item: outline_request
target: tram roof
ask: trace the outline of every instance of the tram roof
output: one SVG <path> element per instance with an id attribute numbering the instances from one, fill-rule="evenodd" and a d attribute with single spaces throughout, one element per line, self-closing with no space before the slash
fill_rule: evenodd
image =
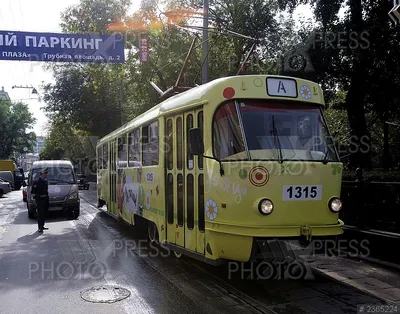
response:
<path id="1" fill-rule="evenodd" d="M 151 108 L 145 112 L 129 121 L 129 122 L 108 134 L 98 141 L 98 144 L 104 143 L 111 139 L 116 137 L 145 123 L 154 120 L 160 116 L 207 104 L 210 96 L 214 95 L 214 91 L 217 89 L 219 90 L 223 87 L 228 87 L 234 85 L 234 82 L 248 78 L 260 78 L 265 79 L 268 77 L 272 77 L 285 79 L 294 79 L 300 82 L 307 82 L 308 84 L 317 86 L 318 84 L 314 82 L 293 77 L 272 75 L 243 75 L 239 76 L 232 76 L 220 78 L 214 80 L 181 93 L 174 95 Z"/>

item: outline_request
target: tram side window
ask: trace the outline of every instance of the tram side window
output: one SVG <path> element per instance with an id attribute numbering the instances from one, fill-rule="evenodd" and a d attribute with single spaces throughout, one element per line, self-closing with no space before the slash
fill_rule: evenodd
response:
<path id="1" fill-rule="evenodd" d="M 126 168 L 127 166 L 127 154 L 128 150 L 127 148 L 126 137 L 124 136 L 118 138 L 118 163 L 117 161 L 118 168 Z"/>
<path id="2" fill-rule="evenodd" d="M 247 155 L 243 153 L 245 150 L 244 142 L 237 114 L 235 103 L 231 102 L 225 104 L 219 108 L 215 115 L 213 125 L 213 138 L 215 157 L 219 159 L 223 159 L 235 155 L 232 159 L 247 159 Z"/>
<path id="3" fill-rule="evenodd" d="M 177 192 L 178 196 L 177 213 L 178 226 L 183 226 L 184 220 L 184 181 L 183 176 L 182 174 L 178 174 L 177 179 Z"/>
<path id="4" fill-rule="evenodd" d="M 108 144 L 104 144 L 106 145 L 103 145 L 103 169 L 108 169 Z"/>
<path id="5" fill-rule="evenodd" d="M 186 141 L 187 159 L 187 166 L 188 170 L 192 170 L 194 167 L 194 157 L 192 153 L 191 155 L 190 148 L 190 141 L 189 132 L 193 127 L 193 116 L 194 115 L 190 114 L 187 116 L 187 120 L 186 127 L 187 125 L 186 136 Z"/>
<path id="6" fill-rule="evenodd" d="M 129 134 L 129 155 L 128 157 L 129 159 L 129 167 L 139 166 L 140 162 L 140 129 L 138 129 Z"/>
<path id="7" fill-rule="evenodd" d="M 180 170 L 182 169 L 183 157 L 183 135 L 182 130 L 183 127 L 182 122 L 182 118 L 180 117 L 178 117 L 176 121 L 177 142 L 177 169 Z"/>
<path id="8" fill-rule="evenodd" d="M 166 126 L 166 146 L 165 150 L 166 156 L 166 161 L 168 170 L 172 170 L 173 168 L 173 128 L 172 119 L 168 119 Z"/>
<path id="9" fill-rule="evenodd" d="M 147 166 L 158 165 L 159 159 L 159 143 L 158 124 L 158 120 L 149 125 L 142 128 L 142 160 L 143 166 Z"/>
<path id="10" fill-rule="evenodd" d="M 204 176 L 205 175 L 201 174 L 198 177 L 198 225 L 199 231 L 204 232 L 205 230 L 205 218 L 204 189 Z"/>
<path id="11" fill-rule="evenodd" d="M 200 127 L 201 131 L 203 140 L 204 140 L 203 134 L 204 136 L 204 126 L 203 111 L 200 111 L 198 114 L 198 119 L 197 124 L 199 129 Z M 201 171 L 203 168 L 203 156 L 198 156 L 198 167 Z"/>
<path id="12" fill-rule="evenodd" d="M 98 147 L 97 152 L 97 169 L 99 170 L 103 169 L 103 162 L 102 147 Z"/>
<path id="13" fill-rule="evenodd" d="M 167 178 L 167 183 L 168 183 L 166 187 L 167 193 L 167 220 L 169 224 L 173 224 L 174 222 L 174 200 L 173 181 L 173 175 L 170 173 Z"/>
<path id="14" fill-rule="evenodd" d="M 187 195 L 186 199 L 187 205 L 187 227 L 189 230 L 193 230 L 194 226 L 194 178 L 193 174 L 188 174 L 187 179 Z"/>

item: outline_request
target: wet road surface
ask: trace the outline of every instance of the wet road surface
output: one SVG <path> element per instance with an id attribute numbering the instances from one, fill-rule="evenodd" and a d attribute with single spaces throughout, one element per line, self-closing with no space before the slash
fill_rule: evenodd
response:
<path id="1" fill-rule="evenodd" d="M 87 211 L 89 205 L 82 200 L 81 215 L 77 220 L 70 220 L 62 215 L 51 215 L 45 225 L 50 229 L 41 234 L 37 233 L 37 222 L 28 218 L 26 204 L 22 202 L 22 191 L 13 191 L 0 200 L 0 313 L 204 313 L 204 311 L 133 252 L 122 248 L 121 242 L 116 240 L 108 230 L 102 226 L 101 220 L 109 218 L 100 213 L 93 215 Z M 111 304 L 103 304 L 87 302 L 80 297 L 80 291 L 99 285 L 117 285 L 129 290 L 131 294 L 127 299 Z"/>
<path id="2" fill-rule="evenodd" d="M 380 304 L 379 300 L 324 278 L 312 276 L 295 280 L 267 280 L 249 279 L 249 271 L 244 275 L 239 271 L 228 273 L 227 266 L 217 267 L 209 266 L 187 258 L 176 259 L 172 253 L 153 245 L 149 246 L 146 235 L 139 230 L 117 221 L 92 206 L 96 200 L 95 191 L 81 191 L 81 216 L 76 220 L 70 220 L 62 215 L 52 215 L 46 224 L 49 229 L 42 235 L 38 235 L 36 221 L 28 218 L 21 191 L 12 192 L 0 201 L 0 305 L 0 313 L 151 313 L 280 313 L 357 313 L 357 304 L 371 303 Z M 127 299 L 110 304 L 89 303 L 80 297 L 80 292 L 88 288 L 99 285 L 116 285 L 128 289 L 131 294 Z"/>

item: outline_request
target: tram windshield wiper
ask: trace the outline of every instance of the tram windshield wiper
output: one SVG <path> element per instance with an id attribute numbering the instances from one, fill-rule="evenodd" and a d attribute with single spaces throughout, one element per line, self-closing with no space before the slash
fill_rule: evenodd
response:
<path id="1" fill-rule="evenodd" d="M 279 155 L 278 159 L 280 163 L 283 163 L 283 158 L 281 146 L 279 139 L 278 133 L 275 124 L 275 119 L 273 114 L 272 117 L 272 124 L 273 129 L 271 133 L 274 135 L 274 142 L 277 142 L 278 146 L 277 151 L 278 149 L 279 154 L 277 155 Z"/>

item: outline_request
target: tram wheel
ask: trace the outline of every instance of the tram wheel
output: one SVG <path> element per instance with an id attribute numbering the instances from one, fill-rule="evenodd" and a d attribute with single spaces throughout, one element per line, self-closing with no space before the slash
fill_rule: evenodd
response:
<path id="1" fill-rule="evenodd" d="M 158 243 L 158 231 L 156 225 L 152 222 L 148 222 L 148 236 L 150 240 L 151 243 Z"/>

